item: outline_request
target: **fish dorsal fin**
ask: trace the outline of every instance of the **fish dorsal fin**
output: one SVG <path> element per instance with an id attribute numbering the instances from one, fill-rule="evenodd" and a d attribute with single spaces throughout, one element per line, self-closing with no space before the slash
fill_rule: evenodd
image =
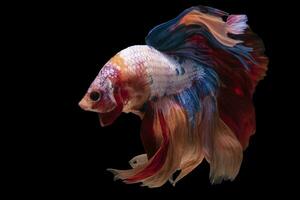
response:
<path id="1" fill-rule="evenodd" d="M 242 41 L 234 39 L 228 36 L 228 33 L 234 33 L 241 32 L 247 27 L 246 23 L 247 19 L 245 15 L 240 15 L 239 19 L 233 19 L 231 16 L 231 20 L 227 22 L 223 21 L 222 17 L 227 17 L 229 14 L 220 10 L 208 7 L 202 6 L 198 6 L 196 7 L 192 7 L 184 11 L 177 17 L 167 22 L 157 26 L 151 30 L 146 38 L 146 43 L 151 46 L 152 46 L 161 51 L 173 51 L 176 47 L 180 47 L 186 39 L 195 34 L 199 34 L 200 29 L 198 28 L 205 29 L 209 32 L 221 43 L 226 46 L 232 47 L 237 44 L 242 42 Z M 194 26 L 198 26 L 195 30 Z"/>

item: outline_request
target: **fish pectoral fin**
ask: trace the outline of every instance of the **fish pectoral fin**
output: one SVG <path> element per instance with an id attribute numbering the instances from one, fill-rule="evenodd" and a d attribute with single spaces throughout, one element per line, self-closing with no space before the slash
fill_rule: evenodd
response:
<path id="1" fill-rule="evenodd" d="M 147 154 L 140 154 L 142 155 L 138 155 L 132 158 L 129 162 L 129 163 L 132 168 L 136 168 L 136 167 L 145 165 L 148 161 L 148 159 Z"/>

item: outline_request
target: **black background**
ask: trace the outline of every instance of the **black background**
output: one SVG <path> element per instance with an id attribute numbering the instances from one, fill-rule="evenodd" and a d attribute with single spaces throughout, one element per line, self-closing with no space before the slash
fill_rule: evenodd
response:
<path id="1" fill-rule="evenodd" d="M 274 106 L 274 74 L 279 65 L 278 55 L 276 51 L 278 40 L 276 33 L 277 26 L 273 22 L 275 17 L 278 24 L 281 19 L 277 17 L 276 2 L 271 5 L 266 5 L 257 0 L 236 0 L 216 1 L 210 0 L 194 1 L 181 0 L 175 1 L 140 1 L 132 2 L 100 1 L 94 4 L 73 3 L 41 6 L 38 12 L 46 17 L 41 23 L 41 31 L 47 35 L 41 39 L 41 46 L 46 47 L 46 51 L 41 51 L 44 67 L 40 69 L 42 76 L 44 91 L 41 95 L 46 96 L 47 103 L 41 102 L 40 112 L 44 115 L 39 115 L 35 125 L 37 133 L 31 138 L 35 144 L 32 148 L 32 157 L 25 162 L 30 169 L 27 179 L 23 180 L 24 184 L 28 184 L 30 189 L 25 191 L 35 194 L 71 197 L 88 197 L 102 198 L 107 194 L 113 196 L 128 196 L 158 194 L 167 194 L 173 196 L 178 194 L 193 195 L 200 199 L 202 196 L 227 194 L 231 196 L 249 195 L 257 196 L 260 192 L 271 193 L 281 192 L 281 180 L 285 172 L 278 169 L 281 153 L 276 146 L 279 136 L 274 120 L 276 113 Z M 127 185 L 119 181 L 113 181 L 113 177 L 105 168 L 129 169 L 128 161 L 134 156 L 143 153 L 143 148 L 139 137 L 140 121 L 138 117 L 132 114 L 123 114 L 110 126 L 102 128 L 99 123 L 97 114 L 83 111 L 78 107 L 78 103 L 101 68 L 111 57 L 119 51 L 129 46 L 137 44 L 144 44 L 144 38 L 153 27 L 175 17 L 185 9 L 199 4 L 214 7 L 233 14 L 246 14 L 249 19 L 248 23 L 251 27 L 264 41 L 266 48 L 266 54 L 270 59 L 269 69 L 264 80 L 259 83 L 253 99 L 256 108 L 257 122 L 257 130 L 244 154 L 244 160 L 239 174 L 233 182 L 227 181 L 217 185 L 210 185 L 209 180 L 209 165 L 204 162 L 173 187 L 168 183 L 160 188 L 152 189 L 141 187 L 137 184 Z"/>

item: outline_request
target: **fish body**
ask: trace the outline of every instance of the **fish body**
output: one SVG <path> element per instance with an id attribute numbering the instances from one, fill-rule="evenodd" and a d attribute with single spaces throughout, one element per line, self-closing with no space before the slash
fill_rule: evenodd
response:
<path id="1" fill-rule="evenodd" d="M 135 45 L 122 50 L 114 56 L 104 65 L 79 104 L 85 110 L 98 112 L 102 127 L 111 124 L 123 112 L 131 112 L 137 114 L 142 120 L 141 137 L 145 150 L 145 154 L 136 156 L 129 162 L 133 169 L 123 170 L 108 169 L 114 174 L 116 179 L 120 179 L 127 183 L 135 183 L 140 182 L 149 187 L 159 187 L 169 180 L 173 185 L 195 168 L 205 159 L 211 164 L 210 179 L 212 183 L 218 183 L 224 180 L 233 180 L 237 175 L 242 161 L 243 151 L 247 146 L 251 135 L 255 133 L 255 115 L 252 98 L 256 85 L 264 76 L 267 69 L 268 60 L 264 53 L 263 43 L 250 29 L 246 23 L 247 19 L 246 15 L 230 15 L 225 12 L 209 7 L 198 6 L 187 9 L 176 18 L 158 26 L 151 30 L 146 38 L 146 45 Z M 180 173 L 174 180 L 171 175 L 179 169 Z"/>
<path id="2" fill-rule="evenodd" d="M 128 70 L 135 72 L 139 71 L 139 68 L 143 68 L 145 80 L 149 85 L 150 89 L 150 98 L 159 98 L 165 96 L 177 94 L 181 92 L 182 90 L 191 86 L 191 82 L 201 74 L 201 68 L 197 68 L 193 67 L 193 62 L 188 60 L 184 63 L 179 64 L 174 58 L 158 51 L 156 49 L 146 45 L 136 45 L 128 48 L 120 52 L 119 56 L 123 59 L 126 66 L 129 66 Z M 136 77 L 139 78 L 139 74 L 136 74 Z"/>
<path id="3" fill-rule="evenodd" d="M 132 46 L 125 49 L 120 52 L 109 61 L 108 65 L 113 66 L 120 71 L 120 74 L 123 74 L 123 85 L 129 84 L 128 88 L 132 87 L 131 83 L 133 82 L 144 83 L 143 87 L 149 89 L 144 91 L 149 95 L 142 94 L 149 97 L 147 100 L 169 96 L 176 95 L 186 88 L 189 88 L 194 80 L 201 77 L 202 68 L 194 67 L 192 61 L 188 60 L 181 64 L 174 58 L 158 51 L 153 47 L 145 45 L 135 45 L 137 46 Z M 117 65 L 122 61 L 121 68 Z M 131 92 L 136 94 L 136 91 Z M 140 85 L 136 86 L 140 88 Z"/>

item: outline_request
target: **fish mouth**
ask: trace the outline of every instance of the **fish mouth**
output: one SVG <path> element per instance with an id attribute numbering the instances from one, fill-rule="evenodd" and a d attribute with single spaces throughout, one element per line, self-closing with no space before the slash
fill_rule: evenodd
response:
<path id="1" fill-rule="evenodd" d="M 90 111 L 98 113 L 100 124 L 103 127 L 110 125 L 111 125 L 122 112 L 123 108 L 123 104 L 115 105 L 108 110 L 107 108 L 105 112 L 100 112 L 98 111 L 100 110 L 91 108 L 87 101 L 84 99 L 82 99 L 79 103 L 79 105 L 82 109 L 86 111 Z"/>
<path id="2" fill-rule="evenodd" d="M 109 107 L 110 108 L 105 108 L 99 109 L 98 104 L 94 105 L 94 106 L 88 101 L 84 98 L 78 103 L 78 104 L 80 108 L 86 111 L 88 111 L 100 113 L 102 114 L 109 113 L 115 109 L 116 107 L 117 106 L 113 103 L 107 107 Z M 103 110 L 105 111 L 100 111 Z"/>
<path id="3" fill-rule="evenodd" d="M 80 108 L 86 111 L 90 110 L 89 109 L 89 105 L 87 101 L 86 101 L 84 97 L 78 104 Z"/>

